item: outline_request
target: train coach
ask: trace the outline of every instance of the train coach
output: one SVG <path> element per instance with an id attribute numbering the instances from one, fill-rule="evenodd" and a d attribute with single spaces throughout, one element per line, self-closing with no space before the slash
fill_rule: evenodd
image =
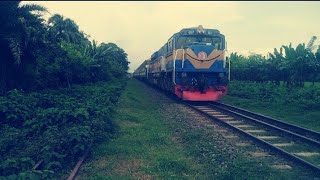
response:
<path id="1" fill-rule="evenodd" d="M 145 60 L 133 73 L 134 77 L 152 84 L 166 91 L 172 92 L 178 97 L 186 101 L 215 101 L 219 100 L 226 95 L 228 89 L 227 84 L 228 84 L 226 62 L 225 53 L 226 45 L 225 36 L 216 29 L 206 29 L 201 26 L 190 28 L 185 28 L 175 34 L 157 51 L 152 54 L 150 59 Z"/>

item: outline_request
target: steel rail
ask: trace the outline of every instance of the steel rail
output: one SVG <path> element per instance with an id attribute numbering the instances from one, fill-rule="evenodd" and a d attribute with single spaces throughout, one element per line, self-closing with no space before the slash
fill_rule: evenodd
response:
<path id="1" fill-rule="evenodd" d="M 197 111 L 202 114 L 211 119 L 217 122 L 221 123 L 226 126 L 244 135 L 252 140 L 269 148 L 269 149 L 282 155 L 288 159 L 300 164 L 318 173 L 320 173 L 320 168 L 317 166 L 300 158 L 299 157 L 292 154 L 269 143 L 250 134 L 241 129 L 234 126 L 224 121 L 219 119 L 200 109 L 199 109 L 193 105 L 187 104 L 186 102 L 186 105 Z"/>

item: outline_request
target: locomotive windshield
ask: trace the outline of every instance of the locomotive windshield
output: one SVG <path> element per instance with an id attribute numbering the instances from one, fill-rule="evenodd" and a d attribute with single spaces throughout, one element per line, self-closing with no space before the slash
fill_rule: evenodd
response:
<path id="1" fill-rule="evenodd" d="M 190 45 L 199 44 L 206 45 L 210 45 L 214 46 L 215 49 L 222 50 L 224 49 L 224 42 L 222 38 L 218 36 L 211 36 L 197 35 L 195 36 L 181 36 L 178 38 L 177 39 L 176 44 L 176 48 L 179 48 L 184 49 L 190 46 Z"/>

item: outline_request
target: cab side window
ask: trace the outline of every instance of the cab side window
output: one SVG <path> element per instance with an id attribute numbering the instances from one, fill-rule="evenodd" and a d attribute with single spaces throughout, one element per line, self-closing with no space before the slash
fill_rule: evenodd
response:
<path id="1" fill-rule="evenodd" d="M 169 40 L 167 44 L 168 48 L 168 53 L 172 52 L 173 50 L 173 41 L 174 39 L 173 38 Z"/>

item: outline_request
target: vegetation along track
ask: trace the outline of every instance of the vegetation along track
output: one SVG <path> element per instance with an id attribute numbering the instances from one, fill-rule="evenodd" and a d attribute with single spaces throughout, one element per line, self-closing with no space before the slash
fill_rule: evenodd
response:
<path id="1" fill-rule="evenodd" d="M 320 134 L 316 132 L 300 127 L 282 122 L 281 121 L 235 107 L 220 103 L 188 103 L 187 105 L 210 118 L 223 124 L 243 134 L 258 143 L 262 144 L 270 150 L 276 152 L 297 163 L 307 167 L 319 173 L 320 171 L 320 142 L 319 140 Z"/>
<path id="2" fill-rule="evenodd" d="M 67 180 L 73 180 L 77 178 L 77 175 L 83 162 L 87 156 L 89 151 L 89 149 L 87 149 L 87 150 L 83 156 L 81 157 L 72 171 Z"/>
<path id="3" fill-rule="evenodd" d="M 80 158 L 77 163 L 68 177 L 68 179 L 66 180 L 73 180 L 77 178 L 77 175 L 79 171 L 81 166 L 83 163 L 85 159 L 88 155 L 90 149 L 88 148 L 85 152 Z M 33 170 L 38 170 L 42 167 L 43 167 L 44 160 L 42 159 L 38 161 L 33 168 Z M 91 145 L 90 146 L 91 148 Z"/>

